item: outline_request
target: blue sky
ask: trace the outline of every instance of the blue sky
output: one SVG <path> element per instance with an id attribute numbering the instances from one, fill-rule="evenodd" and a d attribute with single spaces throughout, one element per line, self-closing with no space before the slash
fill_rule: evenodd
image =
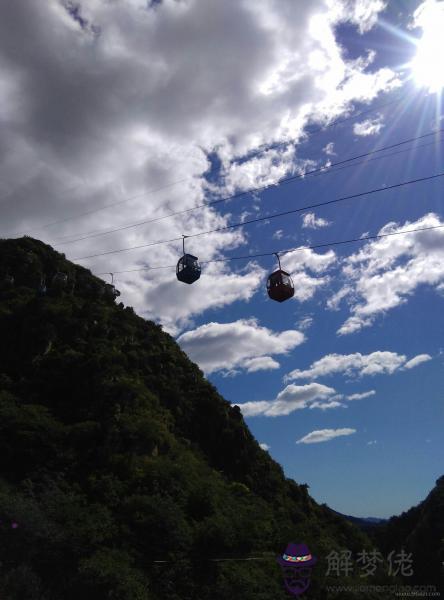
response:
<path id="1" fill-rule="evenodd" d="M 112 271 L 123 302 L 164 326 L 229 401 L 239 405 L 254 436 L 297 482 L 309 484 L 313 498 L 349 515 L 387 517 L 422 501 L 443 471 L 443 352 L 444 242 L 443 179 L 439 178 L 188 240 L 186 249 L 204 261 L 296 249 L 280 258 L 295 284 L 295 298 L 280 304 L 267 299 L 266 277 L 277 265 L 274 257 L 204 264 L 201 279 L 190 287 L 176 280 L 173 267 L 181 253 L 180 241 L 151 245 L 152 241 L 168 240 L 444 172 L 442 137 L 437 134 L 335 169 L 328 165 L 444 128 L 442 30 L 444 11 L 442 1 L 316 0 L 307 4 L 284 0 L 189 0 L 148 3 L 144 0 L 30 3 L 18 0 L 5 9 L 0 29 L 0 157 L 1 237 L 15 237 L 26 233 L 45 241 L 105 279 Z M 434 227 L 438 229 L 313 250 L 300 248 L 350 238 Z M 202 203 L 265 186 L 269 189 L 200 209 Z M 281 185 L 278 181 L 324 166 L 326 171 Z"/>
<path id="2" fill-rule="evenodd" d="M 424 354 L 428 359 L 409 370 L 401 367 L 390 374 L 361 375 L 342 371 L 314 380 L 335 389 L 341 395 L 372 392 L 368 398 L 350 401 L 335 409 L 302 409 L 283 416 L 247 416 L 247 423 L 258 440 L 268 445 L 270 453 L 296 481 L 308 483 L 315 499 L 347 514 L 386 517 L 397 514 L 422 500 L 441 474 L 444 456 L 442 437 L 444 410 L 442 386 L 444 358 L 443 354 L 442 296 L 429 285 L 419 285 L 394 309 L 378 314 L 371 326 L 353 334 L 338 336 L 337 332 L 350 313 L 349 306 L 340 306 L 337 311 L 325 310 L 328 299 L 348 281 L 340 272 L 343 261 L 359 252 L 361 243 L 335 248 L 336 265 L 327 271 L 331 281 L 305 302 L 290 301 L 280 305 L 269 300 L 262 289 L 248 304 L 239 303 L 226 310 L 195 320 L 198 327 L 213 320 L 222 323 L 254 318 L 262 326 L 276 332 L 297 328 L 307 318 L 306 341 L 284 355 L 275 356 L 280 368 L 252 373 L 219 371 L 210 374 L 209 378 L 229 401 L 240 404 L 275 399 L 285 386 L 282 379 L 295 368 L 303 369 L 328 354 L 367 355 L 382 351 L 412 358 Z M 305 227 L 300 214 L 247 228 L 252 252 L 265 252 L 377 234 L 387 223 L 416 223 L 429 213 L 442 217 L 443 181 L 437 180 L 358 199 L 314 211 L 316 218 L 330 223 L 315 229 Z M 433 174 L 443 171 L 443 146 L 437 137 L 401 147 L 402 153 L 268 190 L 260 195 L 261 212 L 278 212 Z M 355 135 L 357 119 L 311 137 L 300 147 L 299 156 L 316 160 L 322 152 L 334 162 L 442 128 L 442 104 L 436 95 L 424 96 L 411 80 L 392 96 L 402 98 L 401 102 L 374 112 L 382 126 L 379 133 L 366 136 Z M 378 65 L 399 68 L 399 60 L 408 61 L 416 48 L 384 27 L 376 27 L 366 35 L 360 36 L 344 27 L 338 38 L 354 56 L 365 47 L 378 49 Z M 294 444 L 310 432 L 327 429 L 338 430 L 346 428 L 356 432 L 320 443 Z M 251 197 L 227 207 L 233 217 L 251 209 Z M 261 264 L 271 273 L 275 263 L 273 259 L 262 259 Z M 324 148 L 333 143 L 333 154 L 327 155 Z"/>
<path id="3" fill-rule="evenodd" d="M 370 327 L 348 335 L 337 335 L 338 330 L 350 314 L 350 306 L 341 304 L 337 311 L 327 310 L 326 304 L 333 294 L 347 284 L 347 278 L 341 275 L 341 264 L 351 255 L 357 255 L 362 243 L 334 248 L 337 263 L 326 271 L 331 280 L 305 302 L 289 301 L 280 305 L 270 301 L 262 289 L 248 304 L 239 303 L 222 312 L 222 316 L 210 314 L 196 322 L 197 327 L 210 321 L 229 322 L 252 318 L 274 332 L 300 328 L 301 321 L 309 318 L 313 321 L 305 331 L 306 341 L 285 355 L 275 356 L 281 366 L 276 370 L 228 376 L 219 372 L 212 373 L 209 378 L 229 401 L 240 403 L 274 399 L 285 386 L 282 378 L 296 368 L 303 370 L 328 354 L 350 355 L 360 353 L 365 356 L 380 351 L 405 355 L 407 360 L 426 353 L 432 358 L 410 369 L 397 369 L 391 374 L 362 375 L 344 372 L 334 373 L 315 380 L 345 395 L 374 391 L 374 395 L 331 410 L 302 409 L 283 416 L 251 416 L 246 420 L 256 438 L 270 447 L 269 452 L 296 481 L 308 483 L 314 497 L 340 511 L 355 515 L 384 517 L 398 513 L 423 499 L 442 471 L 443 457 L 442 430 L 444 411 L 442 387 L 444 358 L 443 352 L 442 296 L 429 285 L 418 285 L 402 304 L 379 314 Z M 430 212 L 442 217 L 442 181 L 422 183 L 316 210 L 316 216 L 331 223 L 328 227 L 306 229 L 300 214 L 248 229 L 253 248 L 264 252 L 375 234 L 389 222 L 414 223 Z M 433 144 L 418 150 L 411 146 L 409 152 L 267 191 L 262 196 L 262 208 L 271 206 L 278 212 L 290 206 L 304 205 L 442 172 L 442 145 Z M 377 136 L 359 137 L 353 134 L 353 124 L 344 124 L 334 132 L 316 136 L 303 146 L 309 158 L 332 141 L 339 158 L 351 156 L 432 130 L 435 114 L 434 98 L 421 103 L 398 121 L 395 108 L 388 109 L 384 117 L 385 126 Z M 295 444 L 296 440 L 315 430 L 353 428 L 356 433 L 323 443 Z M 270 273 L 274 268 L 274 259 L 260 261 Z M 407 87 L 405 103 L 416 91 Z M 276 230 L 282 231 L 281 240 L 272 239 Z M 430 126 L 418 129 L 418 122 L 422 119 Z"/>

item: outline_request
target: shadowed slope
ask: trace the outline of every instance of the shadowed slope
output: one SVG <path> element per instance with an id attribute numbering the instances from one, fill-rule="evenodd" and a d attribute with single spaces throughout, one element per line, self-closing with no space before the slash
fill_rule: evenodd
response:
<path id="1" fill-rule="evenodd" d="M 248 429 L 238 408 L 225 401 L 162 328 L 137 316 L 132 309 L 116 303 L 103 282 L 41 242 L 28 237 L 0 242 L 0 518 L 2 522 L 0 590 L 7 599 L 68 600 L 82 598 L 130 600 L 240 599 L 274 600 L 287 598 L 275 558 L 292 540 L 305 542 L 319 559 L 309 593 L 314 598 L 353 598 L 351 592 L 325 593 L 325 584 L 345 583 L 326 575 L 325 557 L 333 549 L 347 548 L 355 553 L 370 545 L 367 537 L 351 524 L 311 499 L 306 488 L 285 477 L 281 467 L 260 447 Z M 211 558 L 259 556 L 264 561 L 214 562 Z M 57 271 L 68 275 L 67 283 L 54 281 Z M 20 524 L 15 530 L 6 527 L 7 520 Z M 360 593 L 359 598 L 384 597 Z M 43 278 L 47 285 L 46 293 L 41 286 Z"/>

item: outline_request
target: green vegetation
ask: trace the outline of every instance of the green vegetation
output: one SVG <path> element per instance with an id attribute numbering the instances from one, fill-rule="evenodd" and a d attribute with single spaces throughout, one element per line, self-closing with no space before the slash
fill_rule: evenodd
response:
<path id="1" fill-rule="evenodd" d="M 392 548 L 404 547 L 406 552 L 412 554 L 413 562 L 412 568 L 413 574 L 409 579 L 412 585 L 434 585 L 444 593 L 444 475 L 436 481 L 436 485 L 424 501 L 398 516 L 392 517 L 386 524 L 376 527 L 373 534 L 375 540 L 385 552 L 390 552 Z"/>
<path id="2" fill-rule="evenodd" d="M 384 598 L 382 593 L 326 592 L 326 585 L 363 584 L 359 577 L 326 577 L 326 556 L 333 550 L 348 549 L 355 553 L 373 548 L 368 536 L 324 505 L 319 507 L 308 494 L 307 487 L 286 479 L 280 466 L 260 447 L 245 424 L 239 409 L 226 402 L 161 327 L 139 317 L 105 291 L 103 282 L 36 239 L 0 240 L 0 536 L 0 597 L 10 600 L 112 599 L 119 600 L 277 600 L 287 598 L 275 557 L 284 551 L 288 541 L 305 542 L 318 559 L 309 593 L 311 598 Z M 254 555 L 265 560 L 215 562 L 214 558 L 240 558 Z M 67 285 L 51 284 L 57 271 L 68 274 Z M 365 583 L 394 583 L 383 576 L 382 572 Z M 42 278 L 46 279 L 47 291 L 40 290 Z M 20 525 L 15 530 L 8 524 L 14 521 Z"/>

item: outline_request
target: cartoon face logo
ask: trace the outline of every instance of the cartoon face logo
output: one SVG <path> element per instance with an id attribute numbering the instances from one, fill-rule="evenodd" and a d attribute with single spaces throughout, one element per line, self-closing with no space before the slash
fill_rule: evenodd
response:
<path id="1" fill-rule="evenodd" d="M 301 595 L 309 588 L 312 568 L 317 563 L 317 558 L 311 554 L 308 548 L 305 544 L 301 544 L 289 543 L 284 554 L 276 559 L 282 570 L 285 587 L 289 593 L 295 596 Z"/>
<path id="2" fill-rule="evenodd" d="M 15 521 L 11 522 L 11 528 L 13 529 L 17 529 L 19 526 L 20 525 L 16 522 Z M 0 520 L 0 526 L 3 525 L 3 520 Z"/>

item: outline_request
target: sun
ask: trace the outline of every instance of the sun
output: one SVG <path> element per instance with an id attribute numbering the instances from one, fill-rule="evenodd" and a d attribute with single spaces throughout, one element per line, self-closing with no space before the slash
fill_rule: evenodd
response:
<path id="1" fill-rule="evenodd" d="M 415 13 L 414 18 L 415 26 L 422 28 L 423 32 L 421 39 L 417 43 L 417 51 L 415 56 L 410 65 L 415 82 L 418 86 L 425 87 L 431 92 L 439 92 L 444 86 L 444 1 L 438 2 L 435 0 L 426 0 Z"/>

